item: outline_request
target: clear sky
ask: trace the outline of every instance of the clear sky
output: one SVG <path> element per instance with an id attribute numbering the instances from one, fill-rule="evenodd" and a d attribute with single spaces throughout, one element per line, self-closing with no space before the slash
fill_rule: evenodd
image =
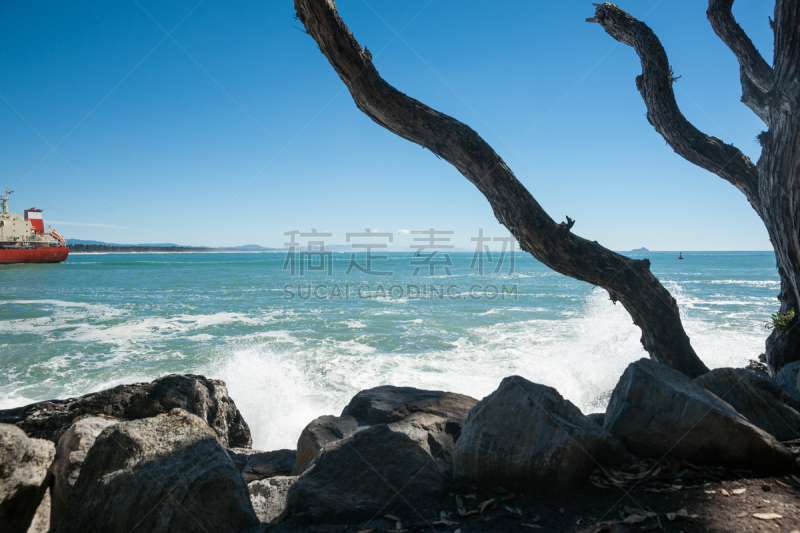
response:
<path id="1" fill-rule="evenodd" d="M 13 0 L 0 3 L 0 189 L 11 187 L 11 210 L 44 207 L 44 218 L 68 238 L 121 243 L 165 242 L 214 246 L 253 244 L 283 246 L 285 230 L 316 228 L 334 233 L 327 243 L 344 244 L 346 233 L 371 229 L 395 234 L 396 246 L 410 240 L 400 230 L 454 230 L 453 244 L 468 249 L 481 226 L 487 236 L 507 235 L 478 191 L 445 161 L 381 128 L 360 112 L 313 40 L 298 29 L 291 0 L 253 2 L 124 0 L 72 2 Z M 371 51 L 379 73 L 401 91 L 470 125 L 496 149 L 523 183 L 557 222 L 576 218 L 575 233 L 616 250 L 771 250 L 764 226 L 736 188 L 677 156 L 646 121 L 645 108 L 634 82 L 641 69 L 635 52 L 584 20 L 595 12 L 591 1 L 544 1 L 338 0 L 338 10 L 359 41 Z M 682 111 L 699 129 L 736 146 L 756 162 L 761 151 L 755 138 L 765 125 L 740 102 L 739 67 L 733 55 L 712 31 L 701 0 L 628 0 L 618 5 L 649 25 L 660 38 L 679 79 L 674 88 Z M 772 58 L 772 34 L 767 23 L 775 2 L 763 0 L 738 0 L 733 13 L 769 63 Z"/>

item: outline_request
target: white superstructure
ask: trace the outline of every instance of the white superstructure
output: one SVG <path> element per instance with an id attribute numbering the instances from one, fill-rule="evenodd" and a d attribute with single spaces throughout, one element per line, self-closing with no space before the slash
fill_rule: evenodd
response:
<path id="1" fill-rule="evenodd" d="M 33 208 L 25 211 L 25 216 L 7 211 L 9 195 L 14 192 L 6 188 L 4 196 L 0 196 L 0 202 L 2 202 L 2 213 L 0 213 L 0 245 L 33 246 L 49 246 L 53 244 L 64 244 L 66 240 L 49 225 L 45 232 L 41 210 Z"/>

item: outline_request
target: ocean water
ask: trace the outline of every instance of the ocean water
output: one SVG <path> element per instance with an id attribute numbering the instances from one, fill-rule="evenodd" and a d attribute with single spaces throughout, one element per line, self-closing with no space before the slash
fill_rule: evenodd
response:
<path id="1" fill-rule="evenodd" d="M 498 256 L 481 271 L 472 253 L 452 253 L 449 276 L 442 267 L 423 266 L 416 277 L 409 253 L 388 253 L 388 260 L 373 263 L 373 270 L 392 271 L 393 277 L 348 270 L 350 253 L 334 253 L 302 263 L 285 264 L 286 253 L 142 253 L 134 254 L 74 254 L 58 265 L 12 265 L 0 267 L 0 409 L 47 399 L 68 397 L 173 373 L 194 373 L 224 380 L 253 432 L 255 449 L 294 448 L 301 429 L 316 416 L 338 413 L 360 389 L 387 384 L 454 391 L 481 398 L 492 392 L 503 377 L 515 374 L 552 386 L 586 413 L 603 410 L 621 373 L 629 363 L 646 355 L 639 342 L 640 334 L 621 305 L 613 305 L 605 291 L 555 273 L 526 254 L 516 254 L 512 270 L 508 256 L 495 274 Z M 777 310 L 778 279 L 772 252 L 689 252 L 681 262 L 672 251 L 627 254 L 651 259 L 652 269 L 679 302 L 684 325 L 696 351 L 709 367 L 742 366 L 763 352 L 767 318 Z"/>

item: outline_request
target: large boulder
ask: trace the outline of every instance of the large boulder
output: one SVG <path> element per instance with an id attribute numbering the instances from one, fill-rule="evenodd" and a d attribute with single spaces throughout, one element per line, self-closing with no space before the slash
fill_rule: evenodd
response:
<path id="1" fill-rule="evenodd" d="M 248 483 L 248 487 L 253 508 L 259 520 L 263 523 L 269 523 L 275 521 L 282 513 L 286 506 L 288 490 L 299 478 L 295 476 L 278 476 L 265 479 L 260 479 Z"/>
<path id="2" fill-rule="evenodd" d="M 767 376 L 745 369 L 719 368 L 700 376 L 693 381 L 697 384 L 710 391 L 729 404 L 740 414 L 753 424 L 774 436 L 777 440 L 786 441 L 800 438 L 800 412 L 786 404 L 796 405 L 795 401 L 773 380 Z"/>
<path id="3" fill-rule="evenodd" d="M 45 494 L 49 482 L 48 469 L 55 454 L 55 448 L 52 443 L 44 440 L 28 438 L 21 429 L 6 424 L 0 424 L 0 524 L 4 533 L 26 533 Z"/>
<path id="4" fill-rule="evenodd" d="M 449 477 L 451 469 L 453 447 L 460 434 L 463 421 L 477 400 L 468 396 L 449 392 L 424 390 L 408 387 L 381 386 L 359 392 L 344 409 L 340 417 L 324 416 L 312 421 L 304 430 L 299 438 L 297 451 L 298 457 L 294 473 L 299 475 L 326 444 L 352 436 L 357 432 L 378 424 L 388 424 L 392 431 L 405 433 L 433 457 L 440 471 Z"/>
<path id="5" fill-rule="evenodd" d="M 240 531 L 258 525 L 258 520 L 252 508 L 246 483 L 218 441 L 218 436 L 202 418 L 176 408 L 168 414 L 139 420 L 121 422 L 102 431 L 89 451 L 73 489 L 66 511 L 59 522 L 54 524 L 51 533 L 65 533 L 95 531 L 127 533 L 132 530 L 154 532 Z"/>
<path id="6" fill-rule="evenodd" d="M 94 444 L 96 439 L 104 429 L 121 422 L 117 419 L 87 416 L 77 421 L 62 435 L 56 448 L 56 456 L 49 469 L 53 476 L 51 498 L 51 523 L 59 522 L 66 511 L 71 494 L 89 450 Z"/>
<path id="7" fill-rule="evenodd" d="M 330 415 L 324 415 L 310 422 L 302 431 L 297 443 L 297 459 L 292 475 L 300 475 L 307 469 L 311 462 L 319 453 L 325 445 L 351 436 L 359 431 L 371 426 L 367 423 L 361 422 L 349 415 L 339 417 Z"/>
<path id="8" fill-rule="evenodd" d="M 794 470 L 795 462 L 790 452 L 773 437 L 749 422 L 728 404 L 681 373 L 649 359 L 642 359 L 629 365 L 614 390 L 607 408 L 604 427 L 621 440 L 632 452 L 642 456 L 660 458 L 668 456 L 697 464 L 716 465 L 765 473 L 786 473 Z"/>
<path id="9" fill-rule="evenodd" d="M 444 479 L 428 452 L 406 434 L 393 431 L 384 424 L 367 428 L 347 438 L 327 444 L 296 483 L 289 488 L 285 510 L 280 520 L 301 524 L 324 523 L 346 523 L 373 518 L 378 512 L 385 514 L 389 513 L 404 517 L 417 517 L 419 512 L 427 519 L 434 520 L 439 510 L 432 509 L 432 503 L 440 497 Z"/>
<path id="10" fill-rule="evenodd" d="M 778 385 L 797 402 L 800 403 L 800 361 L 796 361 L 783 367 L 777 374 L 775 379 Z"/>
<path id="11" fill-rule="evenodd" d="M 203 376 L 171 374 L 149 383 L 140 383 L 125 385 L 71 399 L 43 401 L 17 408 L 0 411 L 0 422 L 18 426 L 31 437 L 49 439 L 55 444 L 76 418 L 85 415 L 104 416 L 126 420 L 136 420 L 167 413 L 178 407 L 205 419 L 218 435 L 221 443 L 227 447 L 251 447 L 252 441 L 249 428 L 230 397 L 223 381 L 208 379 Z"/>
<path id="12" fill-rule="evenodd" d="M 228 454 L 248 484 L 253 481 L 266 479 L 278 476 L 286 476 L 290 475 L 297 461 L 297 451 L 285 449 L 267 452 L 243 448 L 227 449 Z"/>
<path id="13" fill-rule="evenodd" d="M 471 410 L 455 447 L 452 471 L 457 481 L 487 486 L 499 486 L 544 492 L 565 492 L 587 483 L 591 472 L 598 465 L 619 465 L 630 458 L 623 445 L 595 422 L 584 416 L 576 406 L 566 400 L 553 388 L 533 383 L 519 376 L 512 376 L 504 379 L 497 390 L 482 400 Z"/>

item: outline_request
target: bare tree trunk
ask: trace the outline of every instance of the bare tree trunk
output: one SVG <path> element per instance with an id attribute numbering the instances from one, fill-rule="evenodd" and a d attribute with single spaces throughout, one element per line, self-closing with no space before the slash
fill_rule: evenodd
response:
<path id="1" fill-rule="evenodd" d="M 676 302 L 650 271 L 648 260 L 633 260 L 571 233 L 574 220 L 558 224 L 551 219 L 493 149 L 474 131 L 466 125 L 429 107 L 397 90 L 380 77 L 372 62 L 371 53 L 361 47 L 337 13 L 333 0 L 295 0 L 297 16 L 348 88 L 358 108 L 375 122 L 403 138 L 422 146 L 454 165 L 487 198 L 498 220 L 511 231 L 523 249 L 557 272 L 606 289 L 614 302 L 620 301 L 642 331 L 641 342 L 652 358 L 692 377 L 705 373 L 708 369 L 696 355 L 683 328 Z"/>
<path id="2" fill-rule="evenodd" d="M 732 15 L 733 0 L 709 0 L 708 18 L 714 30 L 736 56 L 740 64 L 742 100 L 769 128 L 759 136 L 763 152 L 756 166 L 737 149 L 699 131 L 682 115 L 675 100 L 672 85 L 675 79 L 662 45 L 650 28 L 614 5 L 607 2 L 597 6 L 595 16 L 587 21 L 600 24 L 613 38 L 634 48 L 641 60 L 642 72 L 635 80 L 646 105 L 648 120 L 677 153 L 689 161 L 718 175 L 739 189 L 764 222 L 775 251 L 778 270 L 781 279 L 780 312 L 785 313 L 793 309 L 800 315 L 800 217 L 800 50 L 800 3 L 796 0 L 777 0 L 774 21 L 770 21 L 775 34 L 774 69 L 766 63 Z M 774 331 L 767 342 L 766 359 L 773 373 L 789 362 L 800 360 L 800 319 L 796 318 L 785 331 Z"/>

